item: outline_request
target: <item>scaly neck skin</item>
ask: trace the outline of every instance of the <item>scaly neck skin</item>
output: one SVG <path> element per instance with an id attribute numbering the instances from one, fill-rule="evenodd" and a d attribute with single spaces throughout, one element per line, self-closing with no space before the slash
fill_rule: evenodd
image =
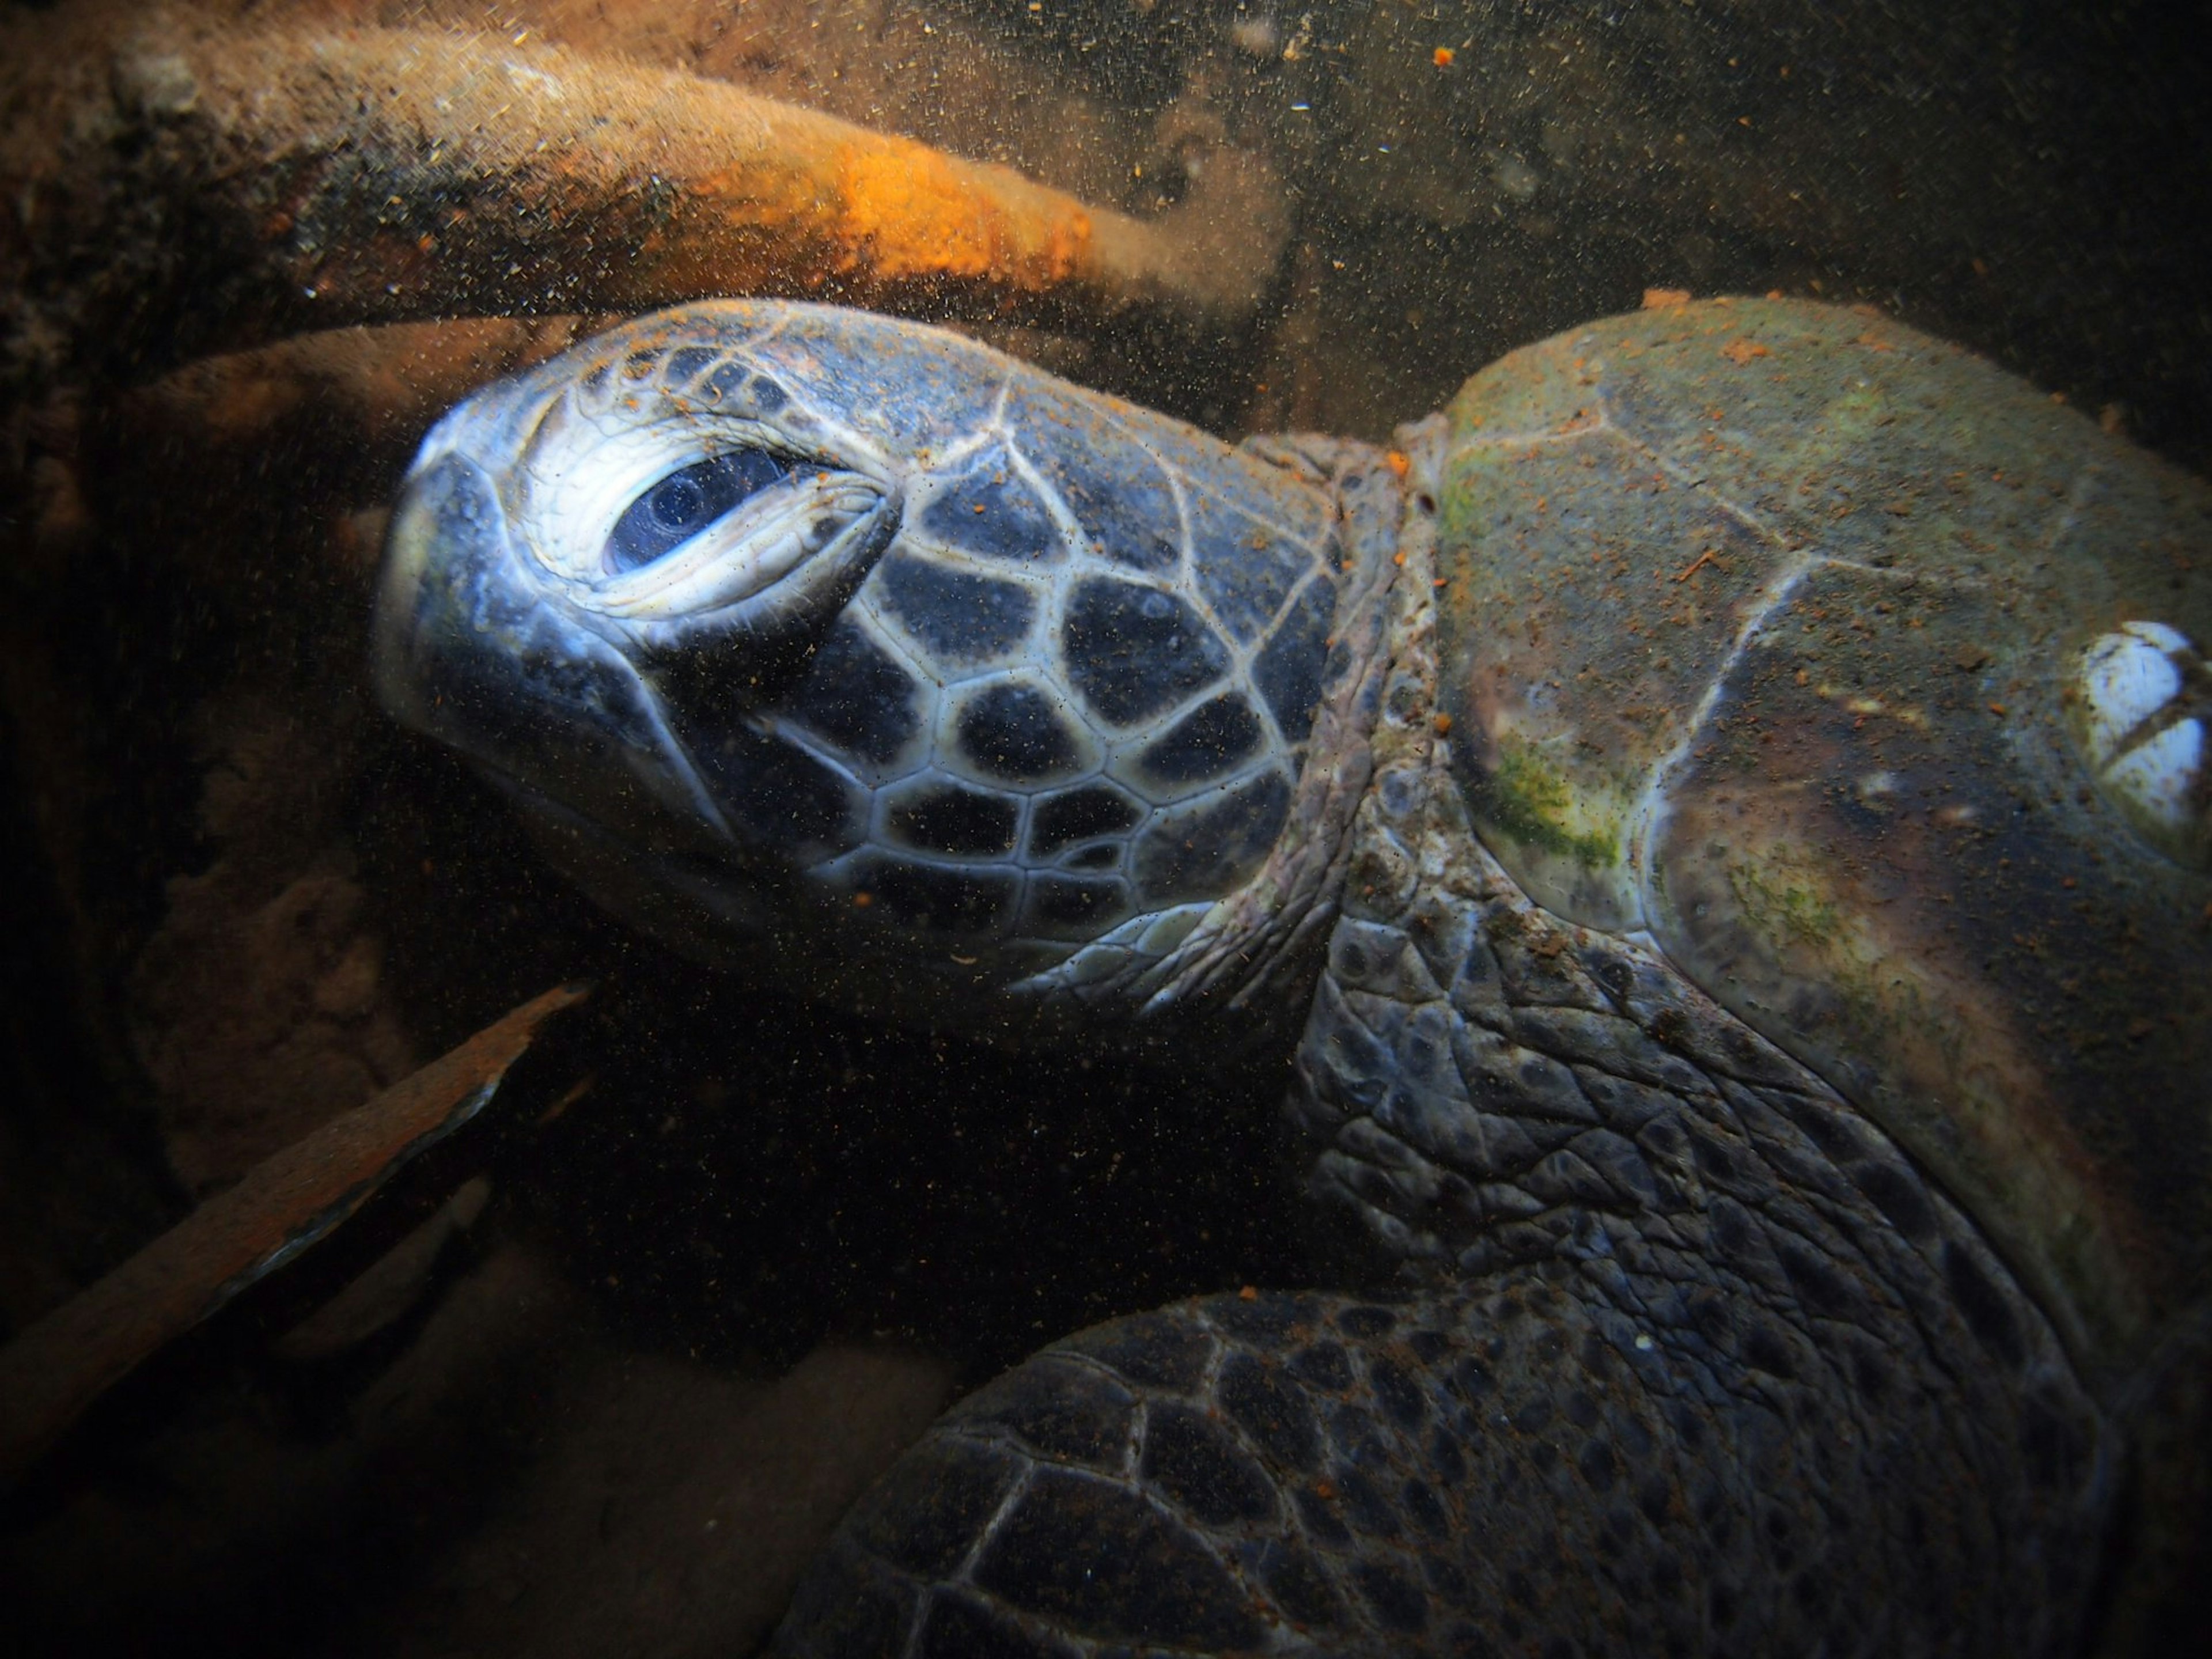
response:
<path id="1" fill-rule="evenodd" d="M 1325 490 L 1337 506 L 1340 585 L 1322 684 L 1302 770 L 1284 830 L 1261 870 L 1240 889 L 1219 900 L 1169 954 L 1127 975 L 1084 979 L 1082 951 L 1066 967 L 1018 988 L 1128 1011 L 1142 1019 L 1172 1015 L 1219 1021 L 1232 1031 L 1261 1028 L 1290 1042 L 1302 1026 L 1324 938 L 1335 915 L 1347 868 L 1352 820 L 1372 779 L 1375 738 L 1397 629 L 1407 538 L 1431 532 L 1410 503 L 1403 455 L 1349 441 L 1297 436 L 1251 441 L 1249 447 L 1306 487 Z"/>

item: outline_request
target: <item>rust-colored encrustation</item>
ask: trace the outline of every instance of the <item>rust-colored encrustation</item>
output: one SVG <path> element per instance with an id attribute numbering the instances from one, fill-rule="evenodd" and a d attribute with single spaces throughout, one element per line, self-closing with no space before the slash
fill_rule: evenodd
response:
<path id="1" fill-rule="evenodd" d="M 1018 174 L 696 76 L 489 34 L 262 24 L 94 6 L 0 30 L 0 190 L 19 208 L 17 233 L 0 240 L 0 283 L 52 313 L 41 331 L 88 352 L 190 355 L 351 322 L 644 310 L 702 295 L 774 294 L 979 317 L 1030 316 L 1079 327 L 1144 305 L 1220 325 L 1248 315 L 1270 277 L 1285 233 L 1285 207 L 1267 169 L 1236 151 L 1213 155 L 1188 200 L 1151 221 L 1093 206 Z"/>

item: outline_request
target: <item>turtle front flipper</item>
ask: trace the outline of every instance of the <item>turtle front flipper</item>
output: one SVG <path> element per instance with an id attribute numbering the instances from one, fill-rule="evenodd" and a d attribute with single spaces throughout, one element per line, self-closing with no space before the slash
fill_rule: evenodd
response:
<path id="1" fill-rule="evenodd" d="M 1671 1252 L 1648 1240 L 1642 1267 L 1603 1255 L 1504 1269 L 1454 1290 L 1395 1301 L 1324 1293 L 1213 1296 L 1098 1327 L 1045 1350 L 943 1418 L 854 1510 L 801 1587 L 771 1651 L 782 1656 L 1078 1656 L 1114 1651 L 1421 1656 L 1526 1650 L 1565 1654 L 1914 1650 L 1971 1632 L 1966 1652 L 2066 1652 L 2095 1575 L 2106 1476 L 2104 1431 L 2091 1407 L 2058 1376 L 2009 1368 L 2016 1386 L 1955 1385 L 1942 1366 L 1980 1339 L 1953 1324 L 1922 1337 L 1914 1320 L 1942 1290 L 1880 1314 L 1850 1286 L 1856 1262 L 1815 1255 L 1796 1216 L 1743 1204 L 1735 1271 L 1687 1285 L 1728 1249 Z M 1793 1267 L 1843 1299 L 1821 1305 L 1784 1284 Z M 1938 1205 L 1907 1176 L 1893 1202 Z"/>

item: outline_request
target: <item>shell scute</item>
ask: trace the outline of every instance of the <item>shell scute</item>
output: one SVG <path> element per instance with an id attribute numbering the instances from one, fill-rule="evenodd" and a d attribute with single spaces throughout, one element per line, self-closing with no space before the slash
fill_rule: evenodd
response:
<path id="1" fill-rule="evenodd" d="M 1638 350 L 1588 342 L 1585 373 L 1595 376 L 1592 401 L 1602 417 L 1677 478 L 1711 493 L 1796 547 L 1819 547 L 1826 555 L 1948 578 L 1985 574 L 1992 556 L 2002 566 L 2051 535 L 2085 459 L 2073 437 L 2080 418 L 2041 399 L 2020 397 L 2018 383 L 1978 357 L 1877 318 L 1819 307 L 1753 301 L 1686 308 L 1679 322 Z"/>
<path id="2" fill-rule="evenodd" d="M 1470 805 L 1486 839 L 1518 849 L 1516 873 L 1540 901 L 1593 926 L 1632 926 L 1642 909 L 1632 859 L 1652 769 L 1679 744 L 1726 657 L 1796 556 L 1784 544 L 1710 492 L 1683 483 L 1616 429 L 1593 426 L 1562 438 L 1476 437 L 1455 446 L 1447 463 L 1443 533 L 1447 548 L 1483 547 L 1483 557 L 1455 562 L 1440 605 L 1455 636 L 1454 726 L 1468 732 Z"/>
<path id="3" fill-rule="evenodd" d="M 2028 1280 L 2080 1356 L 2124 1364 L 2167 1308 L 2212 1285 L 2212 796 L 2203 760 L 2212 705 L 2199 648 L 2212 635 L 2212 492 L 1971 356 L 1882 320 L 1817 307 L 1747 301 L 1616 319 L 1505 360 L 1461 394 L 1443 453 L 1441 633 L 1453 754 L 1484 841 L 1540 902 L 1591 927 L 1644 927 L 1692 981 L 1854 1100 L 1937 1172 Z"/>
<path id="4" fill-rule="evenodd" d="M 2197 1113 L 2180 1122 L 2137 1108 L 2212 1062 L 2212 988 L 2203 945 L 2184 930 L 2141 925 L 2187 902 L 2185 874 L 2164 862 L 2110 855 L 2126 828 L 2101 795 L 2079 789 L 2057 698 L 2024 681 L 2005 704 L 1990 698 L 1979 641 L 2008 638 L 2011 619 L 1990 590 L 1953 589 L 1886 630 L 1863 625 L 1912 601 L 1881 574 L 1838 564 L 1808 574 L 1735 663 L 1686 755 L 1670 774 L 1650 846 L 1650 926 L 1676 962 L 1731 1008 L 1862 1103 L 1917 1152 L 1937 1147 L 1948 1182 L 2043 1285 L 2070 1286 L 2116 1328 L 2141 1317 L 2123 1291 L 2139 1226 L 2097 1170 L 2096 1145 L 2129 1165 L 2163 1158 L 2212 1183 L 2212 1127 Z"/>

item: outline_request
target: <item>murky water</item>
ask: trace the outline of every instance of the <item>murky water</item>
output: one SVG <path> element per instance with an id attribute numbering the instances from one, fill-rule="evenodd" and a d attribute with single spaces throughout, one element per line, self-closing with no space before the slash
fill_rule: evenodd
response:
<path id="1" fill-rule="evenodd" d="M 12 1622 L 51 1651 L 160 1646 L 363 1654 L 741 1650 L 766 1633 L 806 1552 L 859 1486 L 947 1400 L 1057 1334 L 1198 1291 L 1301 1282 L 1302 1224 L 1271 1147 L 1285 1055 L 1207 1075 L 1171 1043 L 1036 1054 L 898 1028 L 696 964 L 621 927 L 550 874 L 501 804 L 456 762 L 392 727 L 365 684 L 368 600 L 394 485 L 428 422 L 468 386 L 592 328 L 631 249 L 592 227 L 536 242 L 464 306 L 437 285 L 490 196 L 428 201 L 389 156 L 362 162 L 350 251 L 185 185 L 195 64 L 266 46 L 265 8 L 210 6 L 243 32 L 137 58 L 101 7 L 15 7 L 0 21 L 0 76 L 49 91 L 5 106 L 7 405 L 7 594 L 0 642 L 8 758 L 7 1075 L 0 1117 L 0 1328 L 20 1330 L 261 1162 L 559 980 L 598 981 L 593 1002 L 553 1029 L 482 1119 L 409 1167 L 355 1221 L 112 1389 L 5 1501 L 0 1571 Z M 1231 437 L 1291 427 L 1382 440 L 1500 352 L 1669 288 L 1858 302 L 1973 346 L 2189 466 L 2212 461 L 2206 44 L 2184 9 L 1688 3 L 1343 4 L 662 0 L 622 7 L 310 0 L 283 27 L 480 48 L 697 76 L 1020 173 L 1198 250 L 1162 294 L 1030 295 L 969 281 L 811 272 L 802 292 L 884 301 Z M 52 179 L 106 166 L 131 208 L 52 203 Z M 115 131 L 52 112 L 103 105 L 110 82 L 140 87 Z M 1250 276 L 1249 300 L 1192 297 L 1230 266 Z M 424 326 L 452 311 L 520 321 Z"/>

